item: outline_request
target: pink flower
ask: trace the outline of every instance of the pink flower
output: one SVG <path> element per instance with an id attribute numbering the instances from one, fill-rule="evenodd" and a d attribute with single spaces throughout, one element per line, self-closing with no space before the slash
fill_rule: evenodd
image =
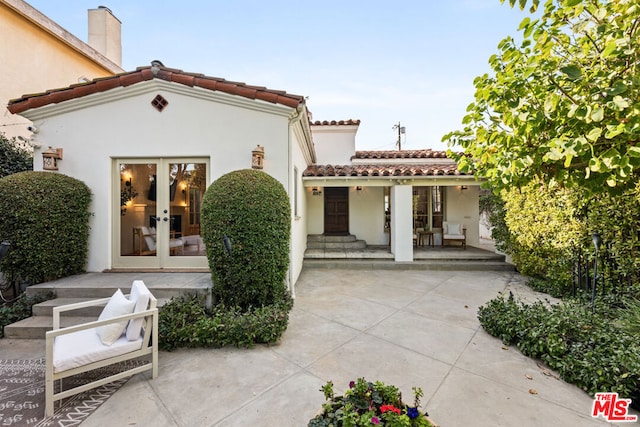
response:
<path id="1" fill-rule="evenodd" d="M 379 425 L 380 423 L 380 419 L 377 417 L 373 416 L 371 419 L 371 423 L 375 425 Z"/>

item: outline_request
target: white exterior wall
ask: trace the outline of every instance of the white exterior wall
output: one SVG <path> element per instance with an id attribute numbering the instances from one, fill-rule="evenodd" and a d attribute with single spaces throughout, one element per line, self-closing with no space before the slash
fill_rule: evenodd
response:
<path id="1" fill-rule="evenodd" d="M 230 103 L 210 102 L 210 91 L 154 80 L 125 88 L 115 89 L 104 94 L 90 95 L 68 104 L 77 106 L 87 104 L 85 108 L 64 113 L 55 105 L 29 111 L 28 115 L 41 130 L 39 138 L 43 145 L 34 155 L 34 170 L 42 170 L 42 150 L 50 146 L 64 149 L 63 160 L 59 161 L 59 172 L 80 179 L 91 188 L 93 195 L 88 271 L 101 271 L 111 267 L 112 228 L 113 216 L 119 211 L 112 206 L 112 158 L 202 157 L 210 159 L 210 182 L 229 171 L 251 168 L 251 151 L 259 144 L 265 148 L 264 171 L 280 181 L 289 193 L 289 115 L 293 109 L 265 103 L 265 112 L 242 107 L 244 101 L 230 95 L 219 94 L 215 95 Z M 158 94 L 163 95 L 169 103 L 162 113 L 155 110 L 149 103 Z M 246 105 L 261 105 L 256 101 L 249 101 Z M 130 96 L 115 100 L 117 94 Z"/>
<path id="2" fill-rule="evenodd" d="M 292 294 L 295 298 L 295 290 L 294 286 L 302 270 L 307 241 L 307 234 L 308 212 L 306 194 L 306 190 L 303 185 L 302 180 L 302 175 L 307 166 L 307 162 L 305 158 L 303 149 L 305 142 L 301 140 L 299 133 L 292 128 L 290 131 L 290 138 L 292 167 L 290 167 L 290 180 L 291 184 L 288 192 L 290 196 L 292 220 L 290 251 L 290 258 L 289 281 Z"/>
<path id="3" fill-rule="evenodd" d="M 413 238 L 412 185 L 395 185 L 391 187 L 391 251 L 395 257 L 395 261 L 407 262 L 408 261 L 413 261 Z"/>
<path id="4" fill-rule="evenodd" d="M 351 234 L 357 236 L 358 239 L 366 241 L 368 245 L 384 245 L 388 244 L 388 235 L 384 231 L 384 187 L 362 187 L 362 190 L 357 191 L 355 187 L 349 187 L 349 228 Z"/>
<path id="5" fill-rule="evenodd" d="M 351 158 L 355 153 L 355 137 L 358 127 L 357 125 L 316 125 L 311 126 L 316 154 L 317 164 L 346 165 L 351 164 Z"/>
<path id="6" fill-rule="evenodd" d="M 314 195 L 313 194 L 312 187 L 305 187 L 306 202 L 308 215 L 307 226 L 307 233 L 312 235 L 317 234 L 324 234 L 324 194 Z M 323 193 L 324 193 L 324 187 L 317 186 L 318 190 Z"/>
<path id="7" fill-rule="evenodd" d="M 451 187 L 446 187 L 445 202 L 446 215 L 445 216 L 445 221 L 451 223 L 459 223 L 464 225 L 466 229 L 466 241 L 467 245 L 478 247 L 479 243 L 479 186 L 470 186 L 465 190 L 461 190 L 461 186 L 453 186 Z"/>

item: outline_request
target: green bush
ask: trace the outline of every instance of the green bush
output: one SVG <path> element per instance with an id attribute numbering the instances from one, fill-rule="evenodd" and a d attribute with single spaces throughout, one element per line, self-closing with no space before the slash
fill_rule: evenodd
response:
<path id="1" fill-rule="evenodd" d="M 4 337 L 4 327 L 11 324 L 26 318 L 31 317 L 32 313 L 32 306 L 41 302 L 55 298 L 55 295 L 51 292 L 40 292 L 34 295 L 27 295 L 26 293 L 22 293 L 15 301 L 0 306 L 0 338 Z"/>
<path id="2" fill-rule="evenodd" d="M 33 160 L 32 153 L 28 151 L 26 147 L 22 147 L 15 139 L 8 139 L 4 134 L 0 132 L 0 178 L 6 176 L 19 172 L 31 170 L 33 169 Z"/>
<path id="3" fill-rule="evenodd" d="M 632 298 L 628 298 L 625 302 L 624 307 L 626 308 L 622 312 L 619 321 L 623 330 L 632 335 L 640 337 L 640 299 Z"/>
<path id="4" fill-rule="evenodd" d="M 587 235 L 584 222 L 580 220 L 575 194 L 560 188 L 547 188 L 536 185 L 530 185 L 521 189 L 514 189 L 502 194 L 506 209 L 505 220 L 510 232 L 512 239 L 509 251 L 519 271 L 528 276 L 547 278 L 568 286 L 570 282 L 571 260 L 572 252 L 578 243 Z"/>
<path id="5" fill-rule="evenodd" d="M 257 343 L 263 343 L 270 344 L 278 341 L 286 329 L 288 322 L 288 314 L 292 306 L 292 300 L 288 297 L 275 304 L 246 311 L 236 308 L 219 305 L 210 310 L 205 309 L 203 296 L 188 295 L 178 298 L 173 298 L 159 310 L 159 347 L 165 350 L 171 350 L 181 347 L 223 347 L 228 345 L 250 347 Z"/>
<path id="6" fill-rule="evenodd" d="M 560 283 L 552 279 L 540 278 L 531 278 L 527 281 L 527 285 L 535 291 L 545 293 L 557 298 L 565 296 L 569 296 L 571 293 L 571 287 L 566 283 Z"/>
<path id="7" fill-rule="evenodd" d="M 203 239 L 206 246 L 209 263 L 212 273 L 214 303 L 229 306 L 237 306 L 244 310 L 276 303 L 282 300 L 286 292 L 286 274 L 289 262 L 290 212 L 289 199 L 283 186 L 274 178 L 263 172 L 255 170 L 238 170 L 220 177 L 208 188 L 203 201 L 202 216 Z M 225 251 L 223 240 L 224 235 L 229 237 L 232 243 L 232 253 L 230 257 Z"/>
<path id="8" fill-rule="evenodd" d="M 558 372 L 561 378 L 580 387 L 592 395 L 601 391 L 618 392 L 621 396 L 632 399 L 637 408 L 640 403 L 640 346 L 636 335 L 619 327 L 615 319 L 624 313 L 624 309 L 613 309 L 608 301 L 596 304 L 594 312 L 590 307 L 573 301 L 551 306 L 542 302 L 527 305 L 510 298 L 500 297 L 490 301 L 486 305 L 479 308 L 478 317 L 482 326 L 488 333 L 501 339 L 507 344 L 515 344 L 522 353 L 528 356 L 541 359 L 552 369 Z"/>
<path id="9" fill-rule="evenodd" d="M 27 171 L 10 175 L 0 179 L 0 240 L 7 240 L 11 242 L 11 249 L 1 263 L 0 268 L 12 277 L 18 277 L 30 284 L 34 284 L 52 280 L 83 272 L 87 257 L 88 247 L 91 192 L 85 184 L 73 178 L 57 173 Z"/>

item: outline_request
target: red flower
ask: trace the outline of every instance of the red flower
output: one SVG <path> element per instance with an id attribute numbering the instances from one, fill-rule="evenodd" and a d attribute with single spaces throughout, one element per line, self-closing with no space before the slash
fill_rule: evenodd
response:
<path id="1" fill-rule="evenodd" d="M 397 408 L 392 405 L 383 405 L 380 407 L 381 413 L 386 413 L 384 412 L 391 411 L 396 413 L 399 415 L 401 414 L 401 410 Z"/>

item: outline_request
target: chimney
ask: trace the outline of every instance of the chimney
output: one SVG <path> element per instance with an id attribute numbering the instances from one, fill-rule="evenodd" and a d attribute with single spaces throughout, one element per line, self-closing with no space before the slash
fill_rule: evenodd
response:
<path id="1" fill-rule="evenodd" d="M 104 6 L 98 6 L 98 9 L 88 9 L 88 44 L 116 64 L 121 67 L 122 63 L 121 28 L 121 23 L 113 14 L 111 10 Z"/>

